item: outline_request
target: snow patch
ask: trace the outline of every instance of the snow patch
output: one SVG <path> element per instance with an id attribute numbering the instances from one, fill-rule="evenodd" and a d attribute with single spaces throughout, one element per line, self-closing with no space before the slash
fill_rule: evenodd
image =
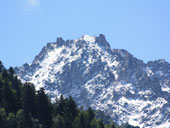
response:
<path id="1" fill-rule="evenodd" d="M 96 37 L 87 35 L 83 35 L 82 37 L 76 40 L 76 41 L 79 40 L 84 40 L 88 42 L 95 42 Z"/>

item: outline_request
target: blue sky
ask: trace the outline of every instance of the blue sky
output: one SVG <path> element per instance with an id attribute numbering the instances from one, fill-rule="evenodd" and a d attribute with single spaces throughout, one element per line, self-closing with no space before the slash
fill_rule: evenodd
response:
<path id="1" fill-rule="evenodd" d="M 19 66 L 26 62 L 30 63 L 33 59 L 47 42 L 55 42 L 57 37 L 62 37 L 65 39 L 72 39 L 80 37 L 85 34 L 92 35 L 99 35 L 101 32 L 105 35 L 112 48 L 126 49 L 136 57 L 145 61 L 154 60 L 161 58 L 165 59 L 170 62 L 170 0 L 48 0 L 1 0 L 0 3 L 0 59 L 6 67 L 13 66 Z"/>

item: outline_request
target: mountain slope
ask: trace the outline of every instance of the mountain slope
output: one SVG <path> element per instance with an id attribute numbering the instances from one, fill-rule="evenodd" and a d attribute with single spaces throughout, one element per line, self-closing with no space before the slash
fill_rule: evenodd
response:
<path id="1" fill-rule="evenodd" d="M 53 43 L 48 43 L 30 64 L 25 64 L 20 67 L 16 67 L 15 70 L 21 80 L 34 83 L 36 88 L 44 87 L 53 100 L 57 96 L 61 94 L 68 96 L 72 95 L 79 105 L 87 107 L 91 106 L 92 108 L 101 110 L 110 115 L 114 121 L 120 124 L 123 123 L 128 122 L 133 125 L 137 125 L 143 127 L 150 128 L 157 127 L 164 128 L 170 127 L 170 110 L 169 106 L 170 100 L 170 64 L 163 60 L 151 61 L 146 64 L 142 61 L 136 58 L 125 50 L 119 49 L 112 49 L 106 39 L 101 33 L 98 37 L 93 37 L 85 35 L 78 39 L 65 41 L 61 38 L 57 38 L 57 41 Z"/>

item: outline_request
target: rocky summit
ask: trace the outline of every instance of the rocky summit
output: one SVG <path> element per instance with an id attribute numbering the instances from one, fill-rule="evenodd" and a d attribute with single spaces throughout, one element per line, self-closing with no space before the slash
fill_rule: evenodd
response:
<path id="1" fill-rule="evenodd" d="M 51 98 L 53 100 L 62 94 L 67 97 L 71 95 L 80 106 L 91 107 L 96 110 L 102 110 L 112 118 L 116 123 L 120 124 L 128 122 L 129 124 L 143 128 L 170 128 L 170 64 L 162 59 L 145 63 L 143 61 L 136 58 L 127 51 L 122 49 L 111 49 L 111 48 L 104 35 L 100 34 L 98 37 L 85 35 L 80 38 L 72 40 L 64 40 L 61 38 L 57 38 L 57 41 L 53 43 L 48 43 L 34 59 L 31 64 L 25 64 L 19 67 L 16 67 L 15 70 L 19 78 L 23 81 L 32 82 L 35 86 L 36 89 L 44 87 L 47 93 Z"/>

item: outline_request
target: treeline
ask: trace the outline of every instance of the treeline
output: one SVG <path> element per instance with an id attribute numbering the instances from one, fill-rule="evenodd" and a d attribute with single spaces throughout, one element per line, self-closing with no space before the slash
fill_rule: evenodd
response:
<path id="1" fill-rule="evenodd" d="M 90 108 L 84 111 L 82 107 L 78 108 L 75 102 L 72 97 L 66 98 L 62 96 L 53 103 L 52 103 L 49 98 L 45 93 L 45 91 L 42 87 L 40 90 L 36 91 L 32 83 L 26 83 L 22 84 L 15 74 L 13 69 L 11 66 L 7 71 L 0 61 L 0 128 L 120 128 L 119 126 L 115 126 L 114 123 L 104 124 L 102 120 L 98 120 L 96 119 L 94 111 Z M 128 125 L 121 127 L 122 128 L 133 128 L 132 126 Z"/>

